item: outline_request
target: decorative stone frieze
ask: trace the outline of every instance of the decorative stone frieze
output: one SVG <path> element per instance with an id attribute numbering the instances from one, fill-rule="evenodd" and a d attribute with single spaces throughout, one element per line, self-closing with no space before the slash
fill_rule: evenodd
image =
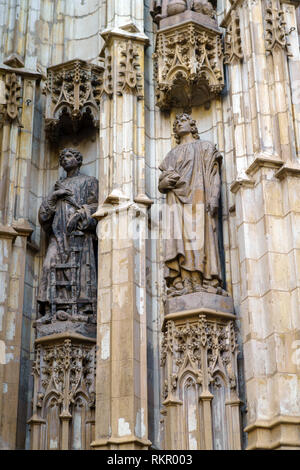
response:
<path id="1" fill-rule="evenodd" d="M 176 15 L 160 22 L 161 29 L 157 33 L 154 63 L 157 105 L 163 110 L 168 110 L 173 107 L 183 107 L 188 109 L 192 106 L 196 106 L 210 102 L 213 97 L 220 92 L 224 86 L 223 63 L 223 56 L 221 38 L 221 33 L 218 28 L 215 20 L 206 15 L 187 10 L 184 14 Z"/>
<path id="2" fill-rule="evenodd" d="M 46 115 L 45 123 L 46 125 L 46 132 L 50 140 L 56 141 L 62 132 L 73 133 L 77 133 L 81 128 L 92 127 L 98 127 L 99 123 L 99 108 L 102 89 L 102 80 L 103 68 L 86 62 L 82 60 L 77 59 L 48 68 L 45 92 L 47 96 Z"/>
<path id="3" fill-rule="evenodd" d="M 47 337 L 36 341 L 35 360 L 33 364 L 34 387 L 33 406 L 33 415 L 30 421 L 32 429 L 32 445 L 33 449 L 45 450 L 50 449 L 82 449 L 89 448 L 92 436 L 88 429 L 94 422 L 95 392 L 96 349 L 94 340 L 89 340 L 79 335 L 70 334 L 66 334 Z"/>
<path id="4" fill-rule="evenodd" d="M 240 62 L 243 58 L 243 52 L 242 48 L 241 39 L 240 20 L 238 12 L 235 10 L 231 10 L 231 16 L 229 24 L 228 23 L 225 39 L 225 55 L 224 53 L 225 63 L 228 64 L 232 63 L 235 61 Z"/>

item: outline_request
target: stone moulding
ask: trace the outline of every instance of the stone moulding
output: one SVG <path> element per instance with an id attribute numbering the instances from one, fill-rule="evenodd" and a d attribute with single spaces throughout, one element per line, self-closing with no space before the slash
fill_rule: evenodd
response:
<path id="1" fill-rule="evenodd" d="M 275 450 L 285 448 L 291 450 L 295 450 L 299 448 L 299 436 L 300 416 L 290 416 L 278 415 L 268 420 L 258 420 L 248 425 L 244 430 L 244 431 L 248 433 L 248 445 L 246 450 Z"/>
<path id="2" fill-rule="evenodd" d="M 189 13 L 193 13 L 188 21 L 160 29 L 157 33 L 154 57 L 154 73 L 156 89 L 156 104 L 163 110 L 169 110 L 173 107 L 182 107 L 186 109 L 203 104 L 208 104 L 224 87 L 222 36 L 214 20 L 204 21 L 205 16 L 194 12 Z"/>
<path id="3" fill-rule="evenodd" d="M 76 59 L 71 61 L 47 68 L 47 79 L 45 88 L 46 100 L 46 114 L 45 119 L 46 133 L 49 139 L 53 141 L 57 141 L 61 133 L 77 133 L 82 128 L 97 128 L 99 125 L 99 113 L 100 99 L 102 91 L 102 84 L 103 68 L 94 64 L 91 64 L 82 60 Z"/>

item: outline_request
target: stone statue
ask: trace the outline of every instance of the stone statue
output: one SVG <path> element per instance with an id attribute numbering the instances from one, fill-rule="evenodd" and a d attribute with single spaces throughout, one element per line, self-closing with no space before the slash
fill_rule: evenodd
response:
<path id="1" fill-rule="evenodd" d="M 187 1 L 185 0 L 168 0 L 167 9 L 167 15 L 170 16 L 184 12 L 188 7 Z"/>
<path id="2" fill-rule="evenodd" d="M 218 227 L 218 211 L 220 191 L 220 167 L 222 158 L 214 144 L 206 141 L 200 141 L 195 121 L 187 114 L 181 114 L 176 117 L 173 128 L 178 145 L 169 152 L 159 167 L 162 172 L 159 179 L 159 191 L 167 194 L 164 218 L 164 249 L 165 277 L 169 296 L 173 296 L 202 291 L 218 294 L 228 295 L 221 287 L 221 270 L 218 243 L 219 232 Z"/>
<path id="3" fill-rule="evenodd" d="M 153 18 L 154 22 L 159 23 L 160 20 L 162 16 L 161 17 L 162 9 L 162 4 L 163 0 L 151 0 L 150 9 L 150 13 Z"/>
<path id="4" fill-rule="evenodd" d="M 79 151 L 67 148 L 60 153 L 59 161 L 67 176 L 57 181 L 48 196 L 43 200 L 39 212 L 39 220 L 42 227 L 49 236 L 49 243 L 43 266 L 42 275 L 39 287 L 38 300 L 40 313 L 44 316 L 38 321 L 42 324 L 58 320 L 63 321 L 68 320 L 84 322 L 94 322 L 96 313 L 97 276 L 96 271 L 96 233 L 95 233 L 97 222 L 91 215 L 96 211 L 98 203 L 98 182 L 96 178 L 81 174 L 82 156 Z"/>
<path id="5" fill-rule="evenodd" d="M 182 13 L 187 10 L 191 10 L 201 14 L 210 16 L 211 18 L 215 17 L 215 11 L 211 3 L 206 0 L 168 0 L 167 9 L 167 15 L 172 16 L 177 14 Z"/>

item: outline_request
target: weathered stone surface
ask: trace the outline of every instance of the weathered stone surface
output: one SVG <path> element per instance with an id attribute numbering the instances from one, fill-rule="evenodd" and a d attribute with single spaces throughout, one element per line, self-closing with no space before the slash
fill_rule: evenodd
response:
<path id="1" fill-rule="evenodd" d="M 211 293 L 205 292 L 197 292 L 183 295 L 182 295 L 171 298 L 166 299 L 165 304 L 165 314 L 195 310 L 195 311 L 205 309 L 214 310 L 220 312 L 233 314 L 234 312 L 233 299 L 229 296 L 219 295 Z"/>
<path id="2" fill-rule="evenodd" d="M 200 12 L 189 10 L 187 10 L 174 16 L 170 16 L 166 18 L 163 18 L 160 22 L 160 30 L 173 26 L 185 23 L 191 21 L 203 26 L 208 26 L 206 27 L 212 28 L 219 32 L 217 21 L 213 18 Z"/>
<path id="3" fill-rule="evenodd" d="M 96 325 L 93 325 L 81 322 L 75 321 L 71 321 L 65 320 L 67 321 L 54 321 L 53 323 L 45 324 L 36 324 L 35 328 L 36 332 L 36 338 L 42 338 L 47 336 L 70 332 L 79 334 L 87 338 L 96 338 Z"/>

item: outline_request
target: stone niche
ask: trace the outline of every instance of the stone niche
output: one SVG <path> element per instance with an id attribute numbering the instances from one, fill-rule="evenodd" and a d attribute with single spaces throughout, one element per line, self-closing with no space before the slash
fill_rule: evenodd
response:
<path id="1" fill-rule="evenodd" d="M 76 134 L 83 128 L 99 128 L 99 108 L 102 89 L 102 82 L 103 68 L 94 64 L 91 64 L 82 60 L 77 59 L 47 68 L 47 79 L 45 91 L 46 95 L 46 115 L 45 119 L 46 133 L 50 140 L 56 142 L 61 134 Z"/>
<path id="2" fill-rule="evenodd" d="M 157 32 L 154 58 L 156 94 L 156 103 L 164 112 L 174 107 L 181 107 L 188 110 L 193 106 L 208 105 L 213 98 L 220 93 L 224 85 L 222 41 L 222 34 L 218 27 L 216 19 L 209 15 L 190 10 L 164 18 L 160 21 L 159 28 Z"/>

